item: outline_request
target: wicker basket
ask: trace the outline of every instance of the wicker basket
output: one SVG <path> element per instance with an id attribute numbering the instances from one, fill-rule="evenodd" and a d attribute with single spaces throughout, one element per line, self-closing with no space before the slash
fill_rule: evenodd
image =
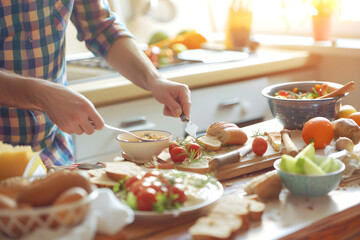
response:
<path id="1" fill-rule="evenodd" d="M 38 228 L 42 228 L 55 229 L 61 227 L 69 227 L 74 226 L 82 222 L 85 218 L 89 210 L 90 204 L 97 196 L 98 192 L 94 190 L 93 192 L 86 197 L 76 202 L 72 203 L 55 206 L 50 206 L 27 209 L 25 208 L 13 210 L 3 209 L 0 212 L 0 239 L 2 234 L 5 236 L 12 238 L 18 238 L 31 232 Z"/>

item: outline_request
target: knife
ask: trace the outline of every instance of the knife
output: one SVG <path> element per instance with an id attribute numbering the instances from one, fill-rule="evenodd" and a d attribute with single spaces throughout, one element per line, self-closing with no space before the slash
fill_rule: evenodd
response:
<path id="1" fill-rule="evenodd" d="M 209 172 L 214 172 L 221 167 L 228 164 L 240 162 L 244 156 L 252 151 L 252 144 L 248 144 L 243 147 L 239 149 L 220 155 L 213 158 L 209 163 Z"/>
<path id="2" fill-rule="evenodd" d="M 189 134 L 191 136 L 196 139 L 196 135 L 198 128 L 198 126 L 190 121 L 188 117 L 187 117 L 183 112 L 180 116 L 181 121 L 185 123 L 186 123 L 185 132 Z"/>

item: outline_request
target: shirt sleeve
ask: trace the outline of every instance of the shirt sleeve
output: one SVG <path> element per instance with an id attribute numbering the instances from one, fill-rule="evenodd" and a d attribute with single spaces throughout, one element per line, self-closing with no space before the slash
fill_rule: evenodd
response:
<path id="1" fill-rule="evenodd" d="M 110 11 L 110 8 L 107 0 L 76 0 L 74 6 L 71 19 L 77 29 L 78 33 L 77 37 L 79 41 L 85 41 L 87 48 L 97 56 L 106 57 L 108 51 L 112 44 L 117 38 L 126 37 L 134 38 L 131 32 L 127 29 L 125 24 L 120 22 L 119 17 L 114 13 Z"/>

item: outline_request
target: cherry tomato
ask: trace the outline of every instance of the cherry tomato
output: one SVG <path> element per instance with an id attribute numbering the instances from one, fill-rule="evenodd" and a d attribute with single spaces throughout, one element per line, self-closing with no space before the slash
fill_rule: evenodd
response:
<path id="1" fill-rule="evenodd" d="M 156 170 L 154 170 L 146 172 L 144 176 L 142 177 L 144 178 L 152 176 L 157 177 L 157 178 L 162 177 L 162 173 L 160 171 Z"/>
<path id="2" fill-rule="evenodd" d="M 191 157 L 195 159 L 200 156 L 201 152 L 201 148 L 199 144 L 195 143 L 190 143 L 186 145 L 186 148 L 188 152 L 189 157 Z"/>
<path id="3" fill-rule="evenodd" d="M 141 180 L 136 181 L 130 186 L 128 191 L 131 192 L 132 192 L 136 197 L 138 193 L 145 188 L 144 183 L 144 181 L 140 179 Z"/>
<path id="4" fill-rule="evenodd" d="M 186 150 L 181 147 L 174 147 L 171 151 L 170 153 L 172 161 L 175 162 L 183 162 L 188 156 L 187 152 L 186 151 Z"/>
<path id="5" fill-rule="evenodd" d="M 127 191 L 129 187 L 135 182 L 141 179 L 139 178 L 141 177 L 135 176 L 133 176 L 129 178 L 125 181 L 124 186 Z"/>
<path id="6" fill-rule="evenodd" d="M 177 195 L 177 197 L 174 202 L 184 203 L 187 199 L 187 198 L 182 188 L 179 184 L 176 184 L 169 187 L 169 192 L 170 194 Z"/>
<path id="7" fill-rule="evenodd" d="M 252 145 L 252 149 L 255 154 L 259 156 L 263 156 L 267 149 L 268 145 L 267 141 L 262 137 L 256 137 L 253 142 Z"/>
<path id="8" fill-rule="evenodd" d="M 154 189 L 150 188 L 146 188 L 140 191 L 139 192 L 137 196 L 137 204 L 138 210 L 143 211 L 149 211 L 153 210 L 153 204 L 157 201 L 156 198 L 156 192 Z"/>
<path id="9" fill-rule="evenodd" d="M 175 147 L 180 147 L 180 145 L 176 142 L 171 142 L 169 146 L 169 152 L 171 152 L 171 150 Z"/>

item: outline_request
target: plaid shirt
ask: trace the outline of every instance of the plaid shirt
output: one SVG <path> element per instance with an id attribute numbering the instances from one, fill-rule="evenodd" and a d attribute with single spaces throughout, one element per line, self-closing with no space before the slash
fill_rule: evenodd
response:
<path id="1" fill-rule="evenodd" d="M 96 55 L 105 57 L 112 43 L 119 37 L 132 37 L 131 33 L 126 29 L 125 25 L 121 24 L 116 16 L 110 12 L 109 6 L 106 0 L 23 0 L 19 1 L 11 0 L 0 0 L 0 68 L 26 76 L 30 76 L 54 82 L 60 84 L 67 85 L 65 70 L 65 30 L 70 17 L 78 31 L 78 39 L 85 42 L 88 49 Z M 49 119 L 45 113 L 40 111 L 31 111 L 0 106 L 0 141 L 16 145 L 31 145 L 34 151 L 42 151 L 41 157 L 45 164 L 65 165 L 74 162 L 73 147 L 70 135 L 60 131 Z"/>

